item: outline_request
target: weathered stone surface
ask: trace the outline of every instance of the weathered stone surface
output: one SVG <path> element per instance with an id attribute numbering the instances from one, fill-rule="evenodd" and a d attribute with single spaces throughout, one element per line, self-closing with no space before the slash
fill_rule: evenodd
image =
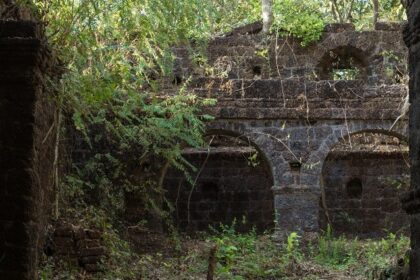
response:
<path id="1" fill-rule="evenodd" d="M 327 25 L 326 25 L 324 30 L 328 33 L 334 33 L 346 31 L 353 31 L 355 30 L 355 26 L 353 24 L 349 23 L 332 23 Z"/>
<path id="2" fill-rule="evenodd" d="M 377 24 L 377 30 L 358 32 L 350 25 L 327 25 L 321 40 L 307 47 L 302 47 L 298 40 L 286 37 L 268 40 L 253 31 L 239 31 L 229 36 L 219 37 L 210 42 L 207 51 L 209 62 L 216 74 L 223 73 L 225 78 L 204 75 L 202 71 L 192 68 L 187 71 L 194 77 L 190 85 L 197 95 L 217 99 L 217 105 L 205 109 L 206 112 L 217 118 L 207 125 L 209 134 L 243 135 L 255 145 L 271 170 L 275 200 L 276 230 L 279 236 L 294 230 L 315 232 L 319 230 L 319 215 L 320 185 L 324 163 L 333 146 L 352 134 L 368 131 L 374 131 L 395 136 L 401 139 L 407 139 L 408 117 L 403 117 L 393 126 L 400 113 L 407 90 L 403 83 L 407 53 L 399 23 Z M 399 205 L 390 200 L 395 194 L 385 189 L 382 193 L 386 206 L 380 207 L 377 214 L 372 210 L 354 214 L 369 215 L 384 214 L 397 221 L 395 212 Z M 359 70 L 354 80 L 332 80 L 335 67 L 346 69 L 350 64 Z M 374 203 L 373 198 L 357 202 L 344 202 L 350 207 L 371 207 Z M 214 200 L 205 203 L 201 197 L 194 197 L 200 210 L 215 207 Z M 214 224 L 216 217 L 200 219 L 208 214 L 195 217 L 201 221 L 200 227 L 207 227 L 207 220 Z M 382 226 L 366 218 L 365 224 L 373 231 Z M 238 207 L 242 209 L 248 205 L 238 203 L 227 208 Z M 246 199 L 239 188 L 236 199 Z M 404 35 L 410 41 L 416 40 L 412 33 Z M 399 56 L 399 62 L 390 58 L 387 53 Z M 290 166 L 300 162 L 300 167 L 294 169 Z M 224 173 L 216 180 L 224 180 Z M 177 202 L 186 203 L 184 197 Z M 180 61 L 187 58 L 177 55 Z M 385 226 L 393 227 L 391 222 Z M 261 215 L 257 212 L 251 216 Z M 228 175 L 232 178 L 237 175 Z"/>
<path id="3" fill-rule="evenodd" d="M 401 152 L 383 153 L 368 151 L 370 152 L 351 152 L 345 153 L 331 152 L 325 162 L 323 169 L 323 183 L 325 188 L 327 209 L 320 209 L 320 229 L 326 229 L 328 222 L 327 215 L 335 232 L 364 237 L 376 237 L 385 235 L 389 232 L 399 232 L 409 226 L 409 217 L 403 211 L 399 199 L 399 195 L 406 191 L 409 183 L 400 181 L 409 176 L 409 168 L 404 158 L 408 158 L 408 154 L 402 154 Z M 350 197 L 345 187 L 353 180 L 360 180 L 361 191 L 358 197 Z"/>
<path id="4" fill-rule="evenodd" d="M 2 256 L 0 263 L 0 279 L 20 280 L 29 279 L 36 279 L 37 267 L 40 250 L 43 242 L 46 217 L 49 210 L 50 193 L 52 186 L 54 137 L 44 138 L 54 121 L 55 110 L 52 100 L 52 94 L 44 87 L 47 76 L 53 79 L 54 62 L 44 41 L 40 26 L 34 22 L 28 21 L 0 21 L 0 154 L 0 251 Z M 56 135 L 53 128 L 50 135 Z"/>
<path id="5" fill-rule="evenodd" d="M 59 223 L 56 227 L 52 236 L 52 254 L 56 259 L 64 258 L 73 263 L 82 267 L 89 272 L 95 272 L 100 270 L 98 263 L 107 255 L 106 250 L 102 243 L 102 232 L 94 229 L 87 229 L 67 223 L 61 224 Z"/>
<path id="6" fill-rule="evenodd" d="M 410 148 L 411 170 L 411 191 L 403 199 L 404 207 L 411 216 L 411 244 L 410 267 L 410 279 L 420 279 L 420 189 L 420 97 L 419 93 L 420 89 L 420 1 L 410 0 L 407 4 L 408 23 L 405 28 L 404 33 L 404 40 L 409 48 L 410 94 L 410 101 L 411 105 L 410 110 Z"/>
<path id="7" fill-rule="evenodd" d="M 375 25 L 375 30 L 390 31 L 402 31 L 404 23 L 402 22 L 377 22 Z"/>

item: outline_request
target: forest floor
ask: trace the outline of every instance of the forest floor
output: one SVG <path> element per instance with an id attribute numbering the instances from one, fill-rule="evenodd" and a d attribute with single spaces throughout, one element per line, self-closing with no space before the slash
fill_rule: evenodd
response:
<path id="1" fill-rule="evenodd" d="M 405 279 L 407 264 L 407 258 L 406 253 L 409 246 L 409 241 L 408 237 L 389 234 L 386 238 L 363 240 L 353 239 L 342 237 L 334 237 L 330 232 L 322 235 L 313 241 L 302 241 L 298 235 L 292 233 L 282 246 L 274 242 L 270 234 L 238 233 L 231 227 L 223 227 L 221 231 L 194 238 L 183 238 L 179 241 L 177 253 L 165 251 L 142 255 L 139 261 L 144 265 L 143 279 L 177 279 L 181 280 L 194 279 L 206 279 L 212 257 L 210 252 L 213 247 L 217 249 L 214 260 L 214 279 L 238 280 L 247 279 L 273 279 L 306 280 L 325 279 L 337 280 L 388 279 Z"/>
<path id="2" fill-rule="evenodd" d="M 79 268 L 56 263 L 52 260 L 40 268 L 40 280 L 62 279 L 133 280 L 196 280 L 207 279 L 208 270 L 214 272 L 213 280 L 272 280 L 276 279 L 297 280 L 360 280 L 365 279 L 396 280 L 406 280 L 408 261 L 407 252 L 409 248 L 409 238 L 403 235 L 388 234 L 385 238 L 361 240 L 335 236 L 329 231 L 310 241 L 301 239 L 296 233 L 292 233 L 281 245 L 273 241 L 272 234 L 238 233 L 233 227 L 224 226 L 218 231 L 195 235 L 194 238 L 184 235 L 180 237 L 146 234 L 128 242 L 113 234 L 105 237 L 110 256 L 104 262 L 103 272 L 92 275 L 84 272 Z M 209 269 L 213 265 L 214 269 Z"/>

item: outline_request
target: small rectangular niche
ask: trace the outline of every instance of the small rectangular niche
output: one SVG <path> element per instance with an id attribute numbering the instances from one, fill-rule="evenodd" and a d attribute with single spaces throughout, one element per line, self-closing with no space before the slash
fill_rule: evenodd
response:
<path id="1" fill-rule="evenodd" d="M 300 184 L 300 173 L 302 164 L 299 162 L 289 162 L 290 167 L 294 182 L 296 185 Z"/>
<path id="2" fill-rule="evenodd" d="M 299 162 L 289 162 L 290 167 L 292 172 L 300 172 L 302 164 Z"/>

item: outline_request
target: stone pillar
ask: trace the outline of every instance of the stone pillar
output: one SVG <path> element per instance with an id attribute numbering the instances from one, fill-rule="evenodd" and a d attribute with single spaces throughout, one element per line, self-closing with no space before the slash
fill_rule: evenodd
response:
<path id="1" fill-rule="evenodd" d="M 404 40 L 409 48 L 410 94 L 410 104 L 411 102 L 409 121 L 409 129 L 411 169 L 411 192 L 406 195 L 402 200 L 404 209 L 411 215 L 411 242 L 410 265 L 410 280 L 420 279 L 420 91 L 420 4 L 420 0 L 408 0 L 407 7 L 408 23 L 405 28 L 404 33 Z"/>
<path id="2" fill-rule="evenodd" d="M 40 248 L 43 242 L 43 232 L 49 190 L 51 190 L 53 169 L 53 155 L 56 132 L 53 126 L 55 109 L 45 89 L 45 78 L 44 73 L 50 68 L 47 50 L 40 39 L 41 33 L 37 24 L 27 21 L 0 21 L 0 279 L 15 280 L 36 279 L 37 266 Z"/>
<path id="3" fill-rule="evenodd" d="M 274 200 L 276 219 L 275 217 L 276 227 L 276 238 L 283 241 L 290 232 L 297 232 L 300 234 L 304 234 L 315 233 L 319 231 L 318 217 L 319 215 L 319 203 L 320 193 L 315 191 L 313 187 L 305 185 L 297 185 L 294 184 L 286 186 L 275 186 L 272 188 L 274 193 Z"/>

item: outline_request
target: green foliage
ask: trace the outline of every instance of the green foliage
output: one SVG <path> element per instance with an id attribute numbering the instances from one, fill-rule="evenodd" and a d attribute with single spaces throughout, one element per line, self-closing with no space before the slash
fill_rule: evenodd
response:
<path id="1" fill-rule="evenodd" d="M 41 268 L 38 273 L 40 279 L 43 280 L 48 280 L 53 278 L 54 265 L 50 262 L 46 262 Z"/>
<path id="2" fill-rule="evenodd" d="M 255 249 L 255 245 L 256 237 L 255 230 L 245 234 L 241 234 L 237 232 L 235 228 L 236 224 L 236 219 L 230 226 L 221 224 L 219 231 L 214 229 L 212 230 L 217 234 L 210 239 L 218 246 L 217 258 L 219 262 L 219 273 L 225 274 L 229 273 L 239 253 L 252 253 Z"/>
<path id="3" fill-rule="evenodd" d="M 71 172 L 64 182 L 61 195 L 65 207 L 76 204 L 84 207 L 93 204 L 113 215 L 124 208 L 124 193 L 133 192 L 142 198 L 147 207 L 157 209 L 163 206 L 156 201 L 162 194 L 160 183 L 166 163 L 187 172 L 192 168 L 181 155 L 182 148 L 186 146 L 197 147 L 203 145 L 202 135 L 204 128 L 203 122 L 211 118 L 200 113 L 201 107 L 211 105 L 213 101 L 197 97 L 181 88 L 174 94 L 165 94 L 160 85 L 171 79 L 173 58 L 171 47 L 178 44 L 186 44 L 191 39 L 202 39 L 208 37 L 213 28 L 207 14 L 210 3 L 202 9 L 200 1 L 180 1 L 164 0 L 142 1 L 85 1 L 34 1 L 43 19 L 47 24 L 47 36 L 66 68 L 60 83 L 56 85 L 59 92 L 58 102 L 64 116 L 70 116 L 77 133 L 71 131 L 65 136 L 83 135 L 88 152 L 84 161 L 75 160 Z"/>
<path id="4" fill-rule="evenodd" d="M 233 28 L 242 26 L 246 24 L 254 22 L 260 20 L 261 16 L 261 0 L 238 0 L 234 1 L 230 0 L 214 0 L 212 1 L 206 0 L 204 1 L 199 1 L 204 9 L 209 9 L 212 13 L 211 15 L 212 19 L 210 19 L 214 28 L 213 33 L 222 33 L 230 31 Z"/>
<path id="5" fill-rule="evenodd" d="M 396 234 L 390 233 L 387 237 L 381 239 L 368 242 L 363 246 L 360 254 L 366 261 L 364 266 L 360 268 L 363 274 L 369 279 L 379 279 L 382 274 L 389 274 L 393 264 L 395 267 L 396 265 L 403 266 L 408 264 L 408 255 L 406 254 L 410 244 L 410 239 L 405 236 L 397 236 Z"/>
<path id="6" fill-rule="evenodd" d="M 279 277 L 283 275 L 282 270 L 283 267 L 278 265 L 281 260 L 277 252 L 277 246 L 264 236 L 262 240 L 256 233 L 254 229 L 246 233 L 240 233 L 235 229 L 236 225 L 236 220 L 230 226 L 226 225 L 221 225 L 219 230 L 214 230 L 214 235 L 209 237 L 210 242 L 218 245 L 217 260 L 218 258 L 217 275 L 222 279 L 255 279 L 261 277 Z"/>
<path id="7" fill-rule="evenodd" d="M 104 272 L 97 278 L 102 279 L 141 279 L 143 274 L 143 268 L 140 257 L 134 252 L 129 243 L 121 238 L 119 233 L 113 229 L 110 223 L 105 230 L 103 236 L 105 245 L 108 251 L 109 255 L 105 261 L 104 259 L 102 265 Z"/>
<path id="8" fill-rule="evenodd" d="M 343 236 L 336 238 L 333 235 L 331 226 L 328 226 L 327 230 L 324 235 L 320 235 L 314 258 L 318 263 L 338 268 L 345 268 L 351 264 L 355 262 L 356 252 L 356 246 L 355 242 L 351 241 L 350 242 Z"/>
<path id="9" fill-rule="evenodd" d="M 354 80 L 358 77 L 359 73 L 359 69 L 355 68 L 351 68 L 349 69 L 333 69 L 333 79 L 336 80 Z"/>
<path id="10" fill-rule="evenodd" d="M 319 40 L 324 29 L 325 23 L 317 1 L 291 0 L 277 0 L 274 3 L 273 11 L 274 17 L 273 29 L 281 34 L 291 35 L 300 39 L 303 46 L 305 46 L 315 41 Z"/>
<path id="11" fill-rule="evenodd" d="M 54 258 L 49 257 L 41 263 L 40 268 L 38 272 L 38 278 L 41 280 L 76 280 L 85 279 L 80 272 L 78 267 L 70 261 L 66 259 L 62 259 L 58 261 L 53 259 Z"/>
<path id="12" fill-rule="evenodd" d="M 70 263 L 62 262 L 58 263 L 51 259 L 45 261 L 39 271 L 40 279 L 47 280 L 62 279 L 200 279 L 204 277 L 207 271 L 209 249 L 218 244 L 216 278 L 221 279 L 320 279 L 326 278 L 339 279 L 343 278 L 366 279 L 395 279 L 395 267 L 400 267 L 408 263 L 407 252 L 409 248 L 409 237 L 390 234 L 385 238 L 374 240 L 367 240 L 347 239 L 343 237 L 334 237 L 330 228 L 318 241 L 308 247 L 299 241 L 300 237 L 295 233 L 291 233 L 284 244 L 275 244 L 269 234 L 258 235 L 253 231 L 241 233 L 236 230 L 236 221 L 231 225 L 221 225 L 219 230 L 214 230 L 212 234 L 206 236 L 205 240 L 199 239 L 181 238 L 181 250 L 174 251 L 172 247 L 164 246 L 163 251 L 153 252 L 139 256 L 135 253 L 127 241 L 120 238 L 121 234 L 115 230 L 104 212 L 98 212 L 85 215 L 92 221 L 84 224 L 103 228 L 104 241 L 109 257 L 104 259 L 102 263 L 103 272 L 87 278 L 83 271 Z M 167 242 L 163 243 L 173 246 L 173 242 Z"/>
<path id="13" fill-rule="evenodd" d="M 301 260 L 302 258 L 302 253 L 300 249 L 300 241 L 299 243 L 300 236 L 295 232 L 291 232 L 287 238 L 286 251 L 285 257 L 288 259 Z"/>
<path id="14" fill-rule="evenodd" d="M 248 156 L 247 161 L 248 165 L 252 167 L 256 167 L 260 164 L 259 155 L 258 151 L 256 151 L 254 152 Z"/>
<path id="15" fill-rule="evenodd" d="M 404 75 L 404 73 L 408 73 L 407 65 L 408 64 L 403 62 L 407 59 L 391 51 L 384 51 L 380 54 L 383 56 L 384 62 L 384 66 L 385 76 L 390 80 L 393 82 L 407 84 L 409 78 L 407 74 Z"/>
<path id="16" fill-rule="evenodd" d="M 163 104 L 158 100 L 147 100 L 146 96 L 136 95 L 124 102 L 119 102 L 109 107 L 98 108 L 94 116 L 89 123 L 89 127 L 94 131 L 88 131 L 89 143 L 94 149 L 93 155 L 80 165 L 75 165 L 74 172 L 67 177 L 64 197 L 80 198 L 84 199 L 87 194 L 91 194 L 100 207 L 112 211 L 123 211 L 124 192 L 134 192 L 142 194 L 143 202 L 152 204 L 151 198 L 157 192 L 161 191 L 158 183 L 161 169 L 166 161 L 182 170 L 188 171 L 191 167 L 182 157 L 181 153 L 183 146 L 187 145 L 195 147 L 202 145 L 201 135 L 204 129 L 198 109 L 194 104 L 199 102 L 194 95 L 180 94 L 167 100 Z M 100 134 L 93 133 L 96 130 L 101 130 Z"/>
<path id="17" fill-rule="evenodd" d="M 399 0 L 381 0 L 379 1 L 380 5 L 380 11 L 381 17 L 383 21 L 400 21 L 405 20 L 407 19 L 404 7 L 401 5 L 401 1 Z"/>
<path id="18" fill-rule="evenodd" d="M 355 0 L 347 0 L 325 1 L 320 0 L 319 3 L 319 8 L 322 12 L 326 21 L 329 22 L 340 22 L 353 23 L 357 30 L 373 29 L 373 1 Z M 399 0 L 379 0 L 379 21 L 398 21 L 405 20 L 406 16 L 404 8 Z"/>

